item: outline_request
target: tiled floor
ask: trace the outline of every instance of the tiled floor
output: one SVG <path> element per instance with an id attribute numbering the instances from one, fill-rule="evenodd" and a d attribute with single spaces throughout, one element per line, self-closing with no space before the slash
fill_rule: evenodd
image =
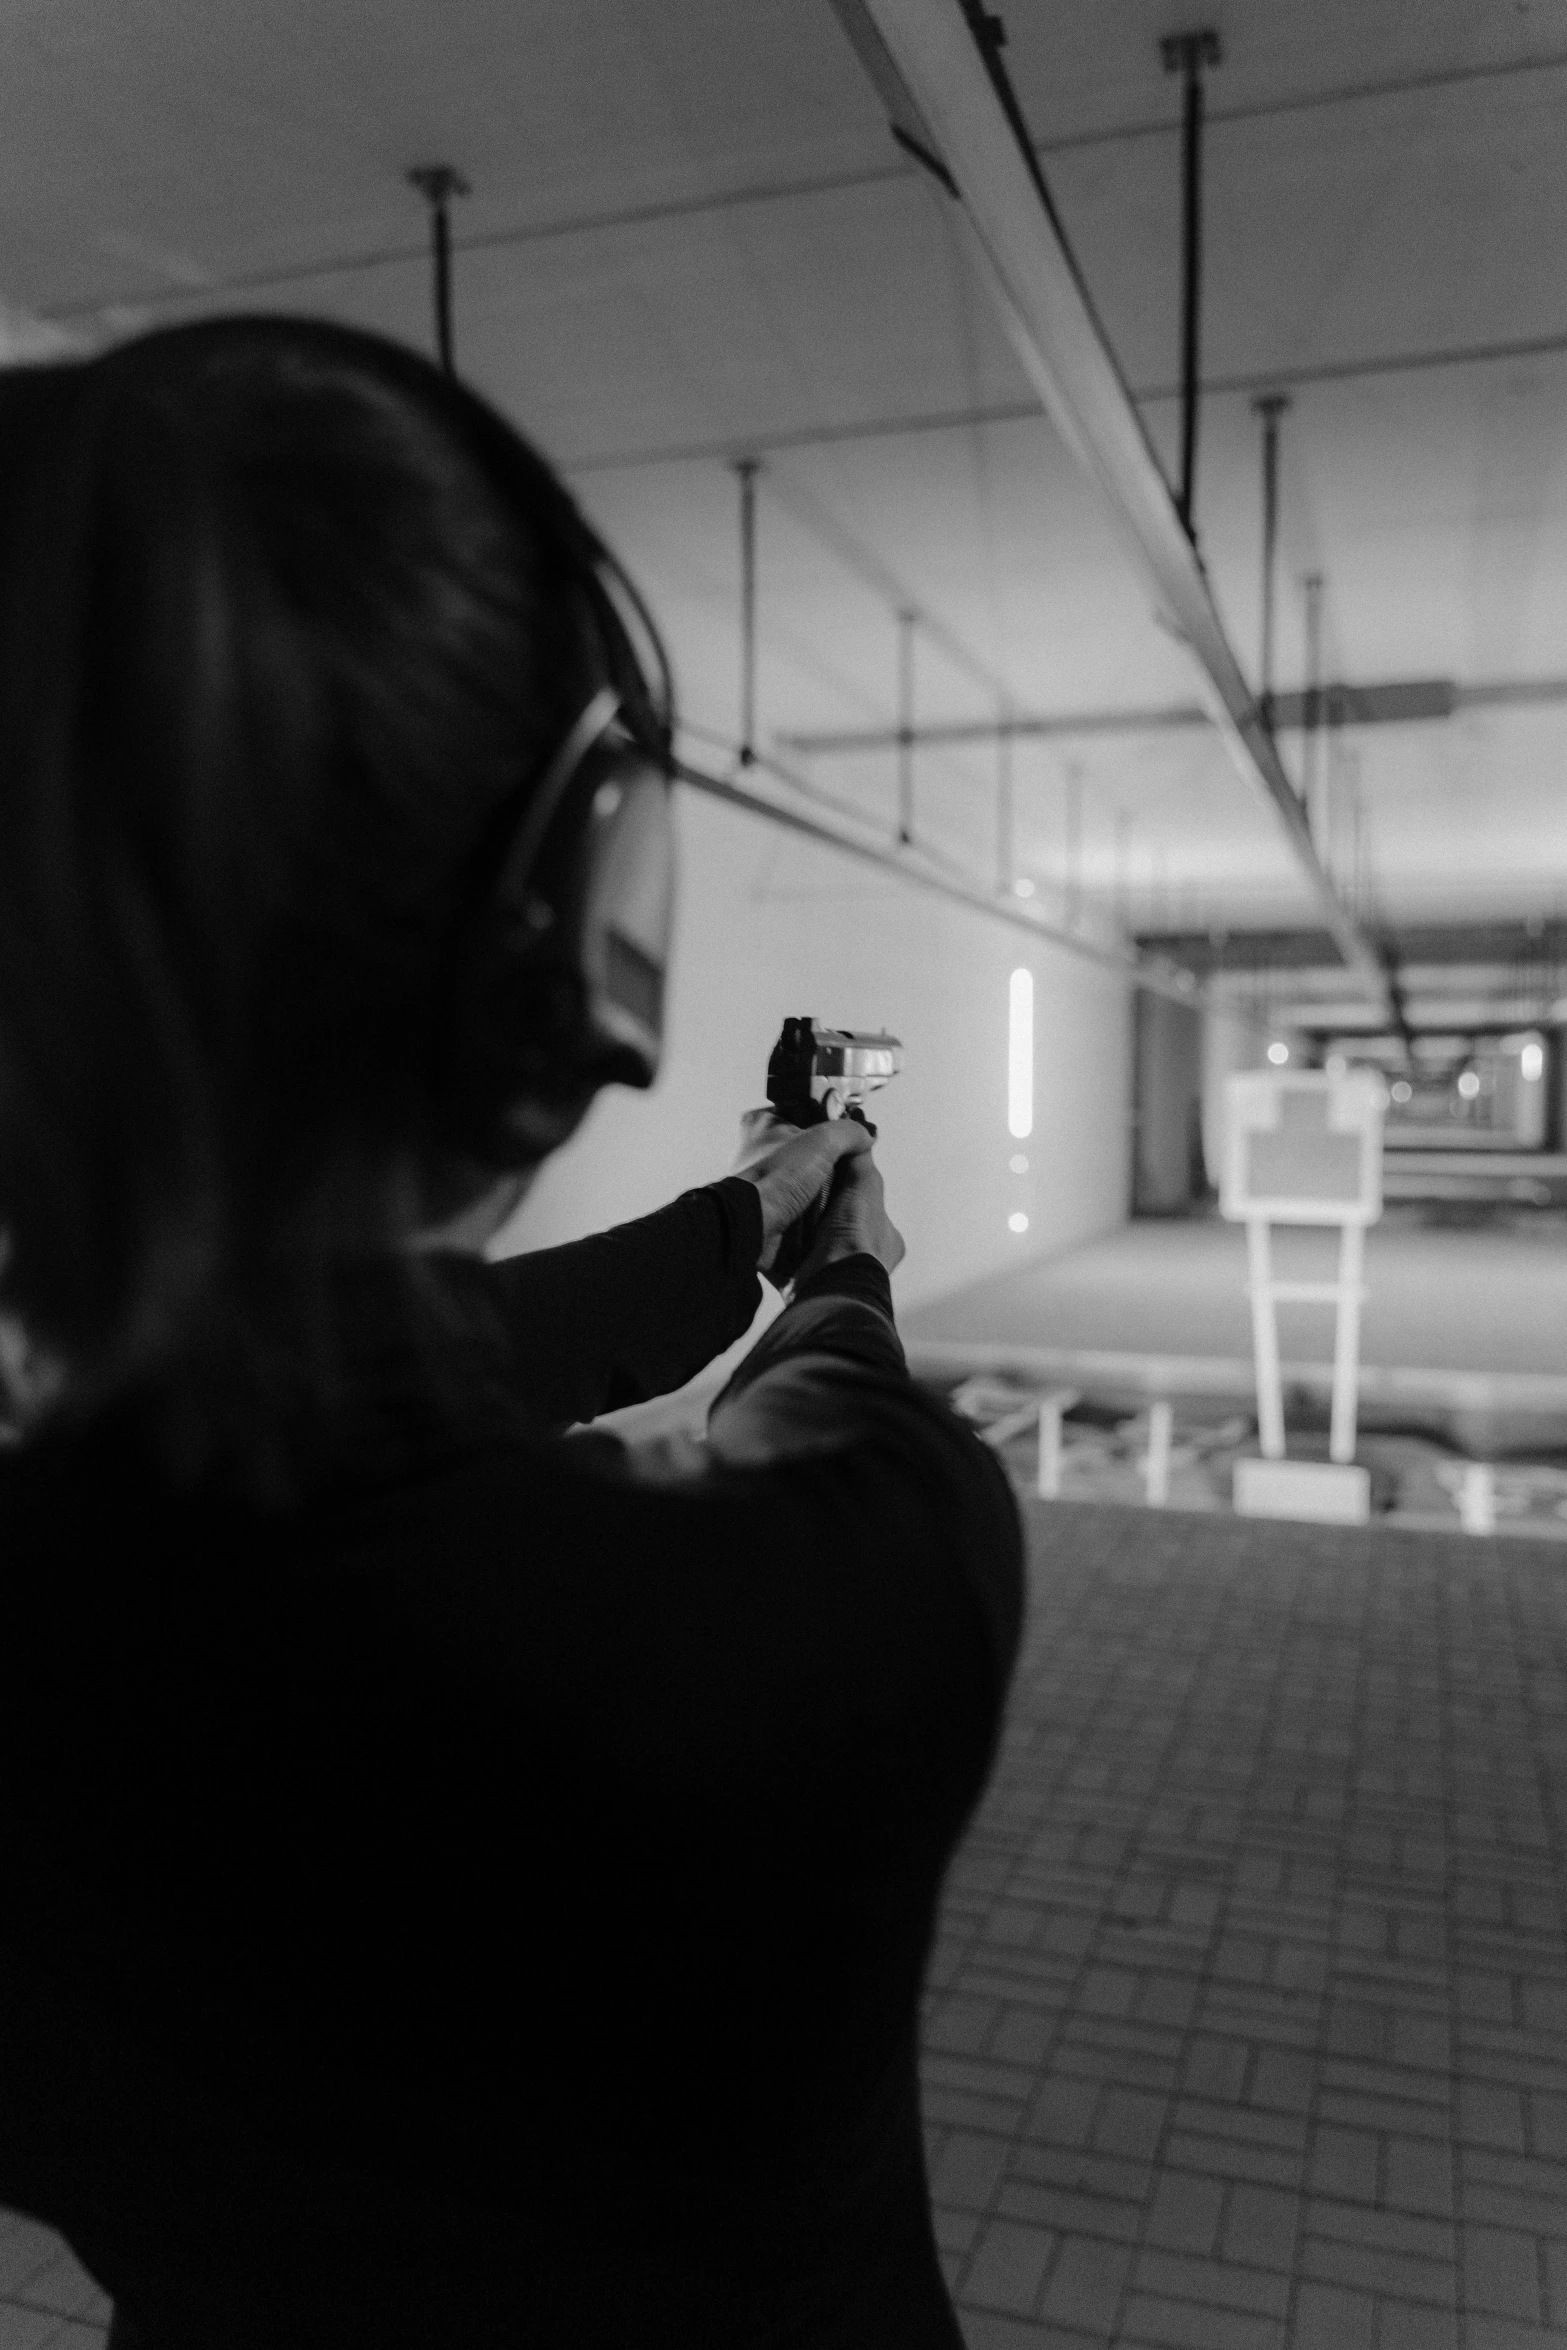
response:
<path id="1" fill-rule="evenodd" d="M 1032 1624 L 1000 1768 L 950 1885 L 927 2026 L 927 2104 L 937 2216 L 971 2350 L 1060 2350 L 1118 2342 L 1191 2350 L 1537 2350 L 1567 2339 L 1567 1549 L 1059 1505 L 1036 1505 Z"/>
<path id="2" fill-rule="evenodd" d="M 926 2094 L 938 2226 L 972 2350 L 1540 2350 L 1567 2342 L 1567 1549 L 1058 1504 L 1035 1506 L 1032 1620 L 999 1771 L 952 1875 L 928 2006 Z M 50 2236 L 0 2217 L 0 2350 L 96 2350 L 104 2313 Z"/>

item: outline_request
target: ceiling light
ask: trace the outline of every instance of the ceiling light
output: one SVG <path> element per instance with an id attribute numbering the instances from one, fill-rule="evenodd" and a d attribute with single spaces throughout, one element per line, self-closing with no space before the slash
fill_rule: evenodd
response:
<path id="1" fill-rule="evenodd" d="M 1467 1100 L 1471 1100 L 1478 1096 L 1481 1088 L 1481 1080 L 1474 1070 L 1464 1070 L 1457 1079 L 1457 1089 L 1460 1096 Z"/>
<path id="2" fill-rule="evenodd" d="M 1021 1140 L 1030 1135 L 1033 1121 L 1034 1001 L 1034 982 L 1031 970 L 1021 966 L 1012 972 L 1009 989 L 1008 1063 L 1008 1129 L 1014 1139 Z"/>
<path id="3" fill-rule="evenodd" d="M 1413 1096 L 1413 1087 L 1407 1080 L 1399 1079 L 1394 1081 L 1391 1087 L 1391 1097 L 1394 1102 L 1400 1104 L 1409 1102 Z"/>
<path id="4" fill-rule="evenodd" d="M 1009 1161 L 1010 1170 L 1015 1174 L 1022 1174 L 1027 1172 L 1029 1167 L 1028 1157 L 1021 1153 L 1015 1153 Z"/>
<path id="5" fill-rule="evenodd" d="M 1035 895 L 1035 885 L 1033 881 L 1025 877 L 1015 880 L 1013 885 L 1014 893 L 1020 898 L 1028 899 Z"/>
<path id="6" fill-rule="evenodd" d="M 1537 1082 L 1543 1075 L 1544 1063 L 1543 1047 L 1539 1042 L 1531 1040 L 1523 1045 L 1520 1053 L 1519 1068 L 1520 1077 L 1527 1082 Z"/>
<path id="7" fill-rule="evenodd" d="M 1014 1233 L 1020 1234 L 1026 1232 L 1029 1227 L 1029 1217 L 1021 1211 L 1015 1211 L 1008 1216 L 1008 1228 Z"/>
<path id="8" fill-rule="evenodd" d="M 1288 1045 L 1277 1040 L 1269 1044 L 1266 1057 L 1273 1066 L 1284 1066 L 1289 1060 L 1290 1054 Z"/>

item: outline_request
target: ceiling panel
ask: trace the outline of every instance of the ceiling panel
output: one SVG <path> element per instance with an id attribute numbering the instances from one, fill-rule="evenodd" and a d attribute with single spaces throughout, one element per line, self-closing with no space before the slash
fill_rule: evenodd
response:
<path id="1" fill-rule="evenodd" d="M 21 0 L 0 25 L 0 182 L 9 212 L 6 299 L 98 335 L 244 305 L 338 315 L 429 347 L 425 215 L 404 177 L 411 162 L 449 158 L 475 183 L 457 212 L 457 343 L 463 370 L 556 458 L 649 589 L 675 648 L 686 711 L 721 761 L 738 721 L 737 455 L 762 455 L 760 708 L 765 736 L 894 721 L 898 607 L 930 616 L 916 644 L 916 716 L 988 717 L 1002 689 L 1026 709 L 1139 708 L 1190 697 L 1190 677 L 1103 513 L 1040 416 L 932 183 L 902 163 L 826 1 L 536 0 L 524 11 L 497 0 L 212 0 L 199 12 L 173 0 Z M 1197 503 L 1205 561 L 1243 662 L 1255 665 L 1260 591 L 1257 386 L 1291 390 L 1283 431 L 1278 682 L 1303 676 L 1303 575 L 1323 575 L 1328 670 L 1352 681 L 1440 675 L 1468 684 L 1567 672 L 1567 351 L 1567 141 L 1567 0 L 1262 0 L 1212 9 L 1228 52 L 1210 87 L 1204 407 Z M 1176 437 L 1178 90 L 1159 70 L 1157 37 L 1182 20 L 1144 0 L 1037 0 L 1009 11 L 1009 61 L 1092 293 L 1167 463 Z M 1562 712 L 1495 712 L 1342 740 L 1342 774 L 1359 773 L 1362 854 L 1380 905 L 1509 911 L 1563 900 Z M 1019 855 L 1044 890 L 1060 881 L 1069 764 L 1080 770 L 1083 886 L 1145 910 L 1178 903 L 1192 919 L 1300 918 L 1303 896 L 1275 834 L 1211 739 L 1190 732 L 1019 752 Z M 994 860 L 990 754 L 927 754 L 918 767 L 922 820 L 950 855 Z M 897 780 L 890 759 L 814 763 L 810 781 L 887 816 Z"/>
<path id="2" fill-rule="evenodd" d="M 827 9 L 816 0 L 777 0 L 739 9 L 722 0 L 595 1 L 423 0 L 130 0 L 109 10 L 80 0 L 21 0 L 0 17 L 0 197 L 6 206 L 8 293 L 36 309 L 142 300 L 172 286 L 295 273 L 368 251 L 405 251 L 419 240 L 416 201 L 402 184 L 409 165 L 438 159 L 459 163 L 474 185 L 461 228 L 475 237 L 827 175 L 890 169 L 885 127 Z"/>
<path id="3" fill-rule="evenodd" d="M 1567 113 L 1567 61 L 1555 68 L 1211 124 L 1205 146 L 1204 365 L 1212 377 L 1255 376 L 1470 348 L 1567 331 L 1567 296 L 1557 258 L 1567 237 L 1567 167 L 1561 132 Z M 1046 157 L 1047 175 L 1106 329 L 1134 389 L 1149 390 L 1179 381 L 1180 148 L 1174 127 L 1164 136 L 1111 140 Z"/>

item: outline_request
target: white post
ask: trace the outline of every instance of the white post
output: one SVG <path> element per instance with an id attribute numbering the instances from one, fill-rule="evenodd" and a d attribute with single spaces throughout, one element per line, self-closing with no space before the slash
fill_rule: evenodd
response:
<path id="1" fill-rule="evenodd" d="M 1459 1489 L 1458 1502 L 1461 1526 L 1465 1532 L 1478 1535 L 1493 1535 L 1496 1530 L 1495 1481 L 1493 1467 L 1488 1463 L 1470 1462 L 1465 1467 Z"/>
<path id="2" fill-rule="evenodd" d="M 1062 1403 L 1059 1397 L 1046 1396 L 1040 1402 L 1038 1424 L 1037 1494 L 1044 1498 L 1058 1498 L 1060 1492 L 1062 1464 Z"/>
<path id="3" fill-rule="evenodd" d="M 1285 1450 L 1282 1391 L 1275 1304 L 1273 1295 L 1269 1227 L 1264 1218 L 1247 1218 L 1250 1290 L 1257 1382 L 1259 1435 L 1263 1457 L 1272 1460 L 1284 1458 Z"/>
<path id="4" fill-rule="evenodd" d="M 1152 1403 L 1149 1419 L 1149 1442 L 1144 1464 L 1146 1501 L 1149 1506 L 1162 1507 L 1168 1503 L 1173 1425 L 1173 1407 L 1167 1400 Z"/>
<path id="5" fill-rule="evenodd" d="M 1355 1454 L 1364 1228 L 1357 1222 L 1346 1222 L 1341 1228 L 1337 1297 L 1335 1313 L 1335 1344 L 1330 1431 L 1330 1459 L 1338 1464 L 1352 1462 Z"/>

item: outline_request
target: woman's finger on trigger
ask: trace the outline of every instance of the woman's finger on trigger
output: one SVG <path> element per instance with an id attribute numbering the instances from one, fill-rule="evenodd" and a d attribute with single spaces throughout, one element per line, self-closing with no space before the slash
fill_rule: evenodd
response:
<path id="1" fill-rule="evenodd" d="M 873 1139 L 865 1126 L 855 1119 L 845 1118 L 829 1122 L 822 1130 L 830 1138 L 833 1157 L 837 1159 L 869 1153 L 873 1147 Z"/>

